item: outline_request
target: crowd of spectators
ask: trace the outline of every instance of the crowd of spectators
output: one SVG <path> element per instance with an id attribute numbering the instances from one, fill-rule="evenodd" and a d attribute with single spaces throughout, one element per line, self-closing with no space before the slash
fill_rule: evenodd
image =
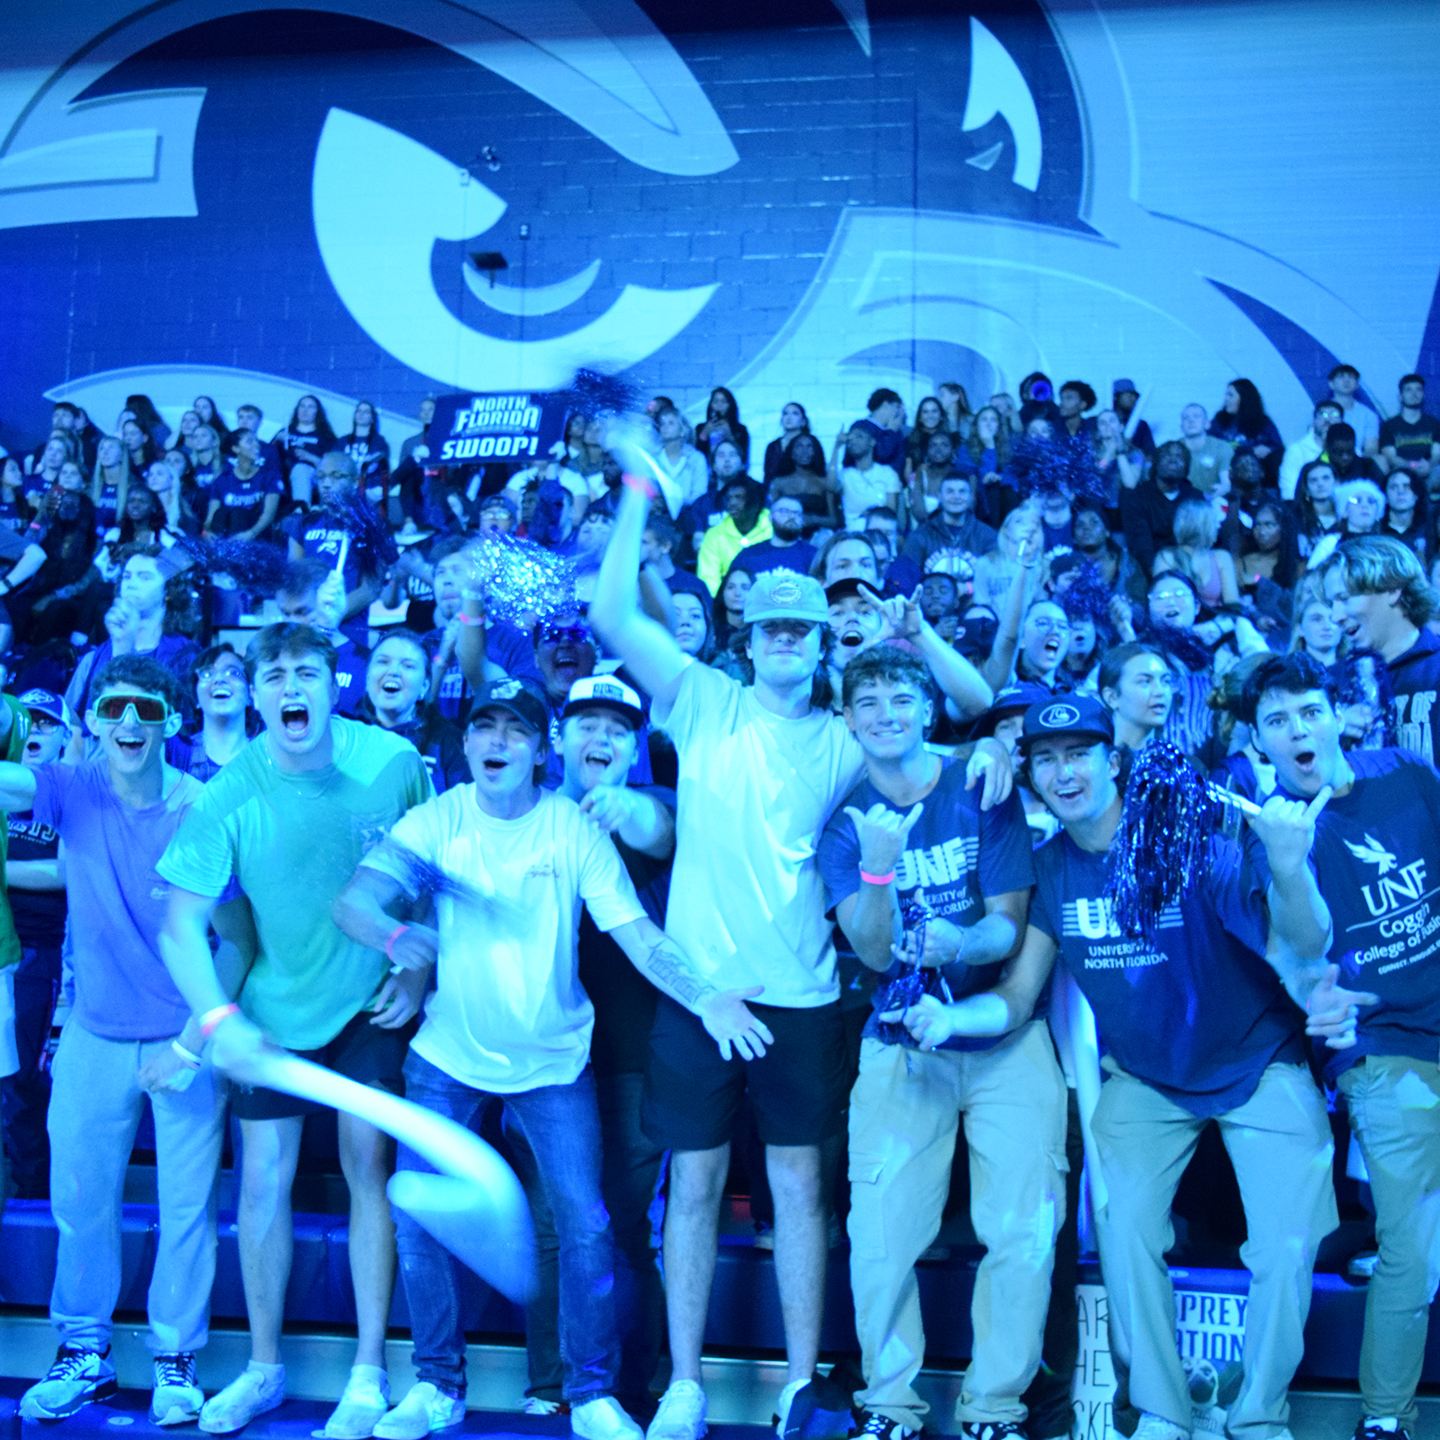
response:
<path id="1" fill-rule="evenodd" d="M 250 404 L 228 417 L 200 396 L 172 434 L 147 396 L 133 395 L 108 432 L 68 401 L 32 453 L 0 457 L 0 645 L 6 672 L 0 799 L 8 813 L 6 1152 L 12 1193 L 50 1197 L 63 1231 L 52 1311 L 64 1343 L 24 1413 L 56 1420 L 115 1385 L 107 1349 L 118 1274 L 76 1260 L 119 1242 L 78 1175 L 125 1165 L 145 1093 L 155 1113 L 162 1239 L 151 1296 L 156 1419 L 228 1434 L 279 1404 L 290 1197 L 305 1106 L 252 1078 L 262 1038 L 469 1123 L 499 1096 L 539 1232 L 540 1284 L 528 1310 L 532 1411 L 566 1411 L 582 1437 L 696 1440 L 706 1432 L 700 1358 L 732 1140 L 749 1181 L 756 1244 L 774 1246 L 790 1371 L 777 1408 L 781 1434 L 799 1434 L 818 1355 L 826 1246 L 848 1231 L 858 1334 L 857 1429 L 884 1440 L 917 1434 L 927 1409 L 911 1386 L 925 1355 L 913 1267 L 936 1241 L 963 1115 L 974 1231 L 987 1249 L 974 1287 L 975 1348 L 956 1415 L 972 1440 L 1068 1433 L 1080 1139 L 1111 1185 L 1113 1230 L 1101 1236 L 1123 1392 L 1149 1440 L 1188 1435 L 1190 1403 L 1154 1281 L 1175 1182 L 1207 1119 L 1276 1132 L 1264 1165 L 1231 1147 L 1251 1227 L 1256 1333 L 1231 1422 L 1282 1435 L 1316 1245 L 1334 1221 L 1321 1093 L 1272 1073 L 1303 1061 L 1303 1031 L 1355 1041 L 1351 992 L 1267 969 L 1270 939 L 1323 953 L 1330 919 L 1289 862 L 1321 743 L 1282 760 L 1261 728 L 1285 696 L 1321 696 L 1346 756 L 1405 750 L 1431 765 L 1440 651 L 1430 578 L 1440 559 L 1440 428 L 1413 373 L 1383 421 L 1339 364 L 1305 434 L 1282 437 L 1250 380 L 1233 380 L 1218 407 L 1144 418 L 1136 385 L 1031 377 L 978 407 L 952 382 L 914 407 L 887 388 L 827 448 L 792 402 L 769 440 L 718 387 L 695 425 L 664 395 L 650 398 L 644 459 L 583 412 L 541 463 L 440 466 L 432 400 L 397 446 L 364 400 L 340 426 L 308 395 L 277 430 Z M 1158 740 L 1257 806 L 1268 883 L 1242 902 L 1220 887 L 1179 929 L 1214 945 L 1229 1011 L 1150 978 L 1149 1003 L 1200 1038 L 1132 1034 L 1140 1020 L 1066 948 L 1078 936 L 1109 939 L 1099 871 L 1129 764 Z M 378 1129 L 341 1117 L 358 1334 L 355 1370 L 326 1436 L 415 1440 L 463 1416 L 465 1361 L 451 1257 L 384 1196 L 393 1157 Z M 228 1107 L 242 1127 L 239 1239 L 254 1351 L 246 1371 L 206 1403 L 194 1380 L 214 1263 L 213 1185 Z M 496 617 L 494 533 L 520 538 L 569 562 L 576 608 L 519 623 Z M 1058 947 L 1098 1018 L 1111 1111 L 1079 1119 L 1076 1061 L 1042 999 Z M 398 1260 L 412 1319 L 419 1384 L 391 1409 L 383 1345 Z M 1414 1377 L 1371 1356 L 1364 1426 L 1412 1423 Z M 416 860 L 490 896 L 483 923 L 416 882 Z M 1179 1149 L 1157 1182 L 1133 1136 L 1164 1120 Z M 663 1291 L 648 1211 L 665 1173 Z M 667 1325 L 673 1379 L 657 1410 L 650 1389 Z M 1290 1229 L 1259 1224 L 1262 1170 Z"/>

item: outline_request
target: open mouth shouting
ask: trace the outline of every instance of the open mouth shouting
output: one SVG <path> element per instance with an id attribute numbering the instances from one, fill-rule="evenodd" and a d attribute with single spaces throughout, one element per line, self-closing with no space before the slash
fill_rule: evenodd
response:
<path id="1" fill-rule="evenodd" d="M 306 738 L 309 732 L 311 715 L 308 706 L 300 702 L 287 702 L 281 706 L 280 717 L 282 732 L 287 738 L 297 740 Z"/>
<path id="2" fill-rule="evenodd" d="M 607 744 L 595 744 L 587 747 L 581 756 L 581 769 L 583 779 L 587 786 L 601 782 L 615 761 L 614 749 Z"/>
<path id="3" fill-rule="evenodd" d="M 382 694 L 391 699 L 397 698 L 405 691 L 405 680 L 398 674 L 387 674 L 380 680 L 379 687 Z"/>

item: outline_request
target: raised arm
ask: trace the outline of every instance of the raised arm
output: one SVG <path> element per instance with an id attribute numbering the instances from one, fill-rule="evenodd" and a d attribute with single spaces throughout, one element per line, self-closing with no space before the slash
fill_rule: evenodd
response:
<path id="1" fill-rule="evenodd" d="M 668 631 L 640 609 L 638 580 L 643 536 L 648 507 L 645 491 L 630 482 L 623 487 L 616 523 L 599 571 L 589 613 L 591 624 L 610 650 L 621 658 L 628 669 L 664 713 L 678 696 L 681 677 L 690 661 Z"/>
<path id="2" fill-rule="evenodd" d="M 32 808 L 36 792 L 36 780 L 34 771 L 20 764 L 11 762 L 0 762 L 0 811 L 11 812 L 22 812 Z M 10 725 L 10 712 L 7 706 L 0 705 L 0 717 L 4 717 L 4 731 L 0 735 L 0 749 L 8 742 Z"/>
<path id="3" fill-rule="evenodd" d="M 1248 823 L 1264 846 L 1269 875 L 1266 898 L 1271 928 L 1280 948 L 1270 959 L 1285 958 L 1291 967 L 1319 966 L 1328 951 L 1333 933 L 1332 919 L 1309 862 L 1317 817 L 1334 792 L 1327 785 L 1308 804 L 1274 795 Z M 1280 970 L 1282 979 L 1291 987 L 1293 977 Z"/>

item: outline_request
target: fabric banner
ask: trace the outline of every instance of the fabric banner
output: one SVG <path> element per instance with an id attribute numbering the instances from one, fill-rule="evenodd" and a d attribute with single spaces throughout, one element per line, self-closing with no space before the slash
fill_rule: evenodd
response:
<path id="1" fill-rule="evenodd" d="M 551 447 L 562 439 L 567 407 L 564 397 L 544 393 L 484 392 L 449 394 L 437 398 L 430 432 L 434 463 L 442 466 L 501 460 L 537 460 L 548 455 Z"/>

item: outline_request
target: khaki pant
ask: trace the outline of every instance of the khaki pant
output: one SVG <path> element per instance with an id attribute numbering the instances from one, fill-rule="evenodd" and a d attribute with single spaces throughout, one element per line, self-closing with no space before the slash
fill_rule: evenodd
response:
<path id="1" fill-rule="evenodd" d="M 1368 1288 L 1359 1375 L 1366 1416 L 1395 1416 L 1413 1433 L 1418 1416 L 1415 1395 L 1421 1376 L 1430 1308 L 1440 1281 L 1440 1067 L 1433 1063 L 1397 1056 L 1370 1056 L 1340 1075 L 1338 1085 L 1348 1099 L 1351 1123 L 1365 1158 L 1377 1215 L 1378 1261 Z"/>
<path id="2" fill-rule="evenodd" d="M 1027 1407 L 1019 1400 L 1039 1367 L 1056 1237 L 1064 1217 L 1066 1089 L 1045 1024 L 1033 1021 L 990 1051 L 925 1053 L 868 1039 L 862 1043 L 859 1075 L 850 1098 L 851 1281 L 867 1388 L 856 1395 L 856 1403 L 918 1431 L 929 1409 L 912 1388 L 924 1357 L 925 1342 L 914 1265 L 939 1233 L 962 1112 L 970 1158 L 973 1225 L 987 1252 L 976 1274 L 972 1311 L 974 1346 L 955 1413 L 960 1421 L 1024 1421 Z"/>
<path id="3" fill-rule="evenodd" d="M 1231 1437 L 1270 1437 L 1288 1428 L 1288 1387 L 1303 1354 L 1303 1332 L 1310 1305 L 1313 1264 L 1320 1240 L 1338 1225 L 1332 1181 L 1333 1143 L 1324 1102 L 1306 1066 L 1271 1064 L 1249 1101 L 1217 1118 L 1238 1179 L 1249 1232 L 1240 1257 L 1251 1273 L 1243 1359 L 1244 1377 L 1226 1423 Z M 1174 1242 L 1171 1207 L 1178 1184 L 1206 1123 L 1133 1076 L 1118 1072 L 1104 1082 L 1091 1126 L 1108 1192 L 1107 1206 L 1097 1217 L 1097 1234 L 1108 1301 L 1111 1347 L 1118 1375 L 1128 1372 L 1129 1402 L 1190 1432 L 1193 1409 L 1176 1343 L 1174 1294 L 1164 1255 Z"/>

